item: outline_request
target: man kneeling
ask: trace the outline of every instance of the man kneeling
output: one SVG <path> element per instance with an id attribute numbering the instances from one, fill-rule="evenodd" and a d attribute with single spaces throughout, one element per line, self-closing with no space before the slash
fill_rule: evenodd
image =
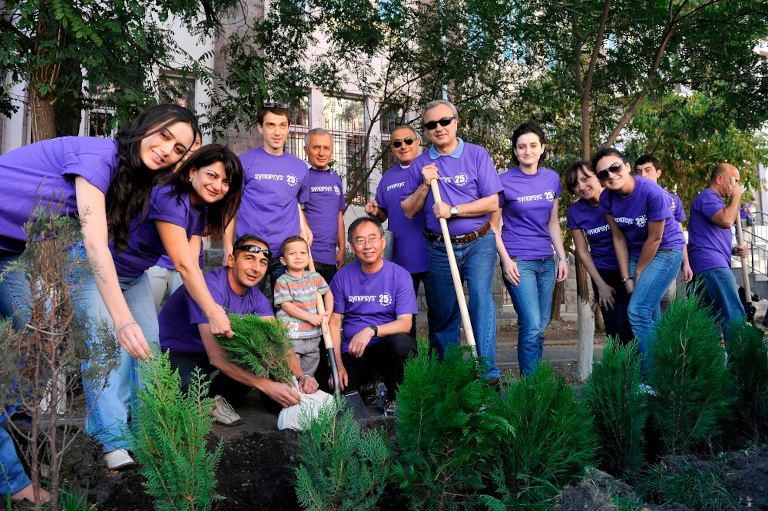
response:
<path id="1" fill-rule="evenodd" d="M 167 301 L 159 316 L 160 332 L 160 343 L 163 350 L 170 350 L 171 369 L 178 369 L 184 390 L 192 381 L 195 369 L 199 367 L 203 374 L 209 375 L 218 369 L 219 373 L 212 381 L 209 388 L 209 395 L 214 397 L 215 407 L 213 413 L 219 423 L 229 426 L 241 424 L 243 419 L 231 408 L 242 404 L 251 388 L 256 388 L 264 395 L 286 408 L 300 403 L 300 395 L 288 385 L 257 376 L 236 364 L 227 361 L 227 353 L 212 336 L 208 322 L 200 308 L 190 296 L 185 286 L 181 286 Z M 239 314 L 254 314 L 274 320 L 273 310 L 268 299 L 255 287 L 264 276 L 269 264 L 271 253 L 265 241 L 254 235 L 244 235 L 235 242 L 232 254 L 228 256 L 227 267 L 216 268 L 205 274 L 205 280 L 215 302 L 231 312 Z M 289 361 L 291 370 L 298 380 L 299 390 L 306 394 L 313 394 L 319 386 L 313 376 L 303 374 L 297 359 L 291 350 Z"/>
<path id="2" fill-rule="evenodd" d="M 353 391 L 374 379 L 377 374 L 383 375 L 386 392 L 385 414 L 393 414 L 396 409 L 395 392 L 403 380 L 403 368 L 408 355 L 416 351 L 416 342 L 409 334 L 414 314 L 418 313 L 417 303 L 410 274 L 403 268 L 381 257 L 386 243 L 382 226 L 375 218 L 360 217 L 349 226 L 348 240 L 358 261 L 340 268 L 330 284 L 334 299 L 334 309 L 329 325 L 338 367 L 342 390 Z M 333 382 L 322 377 L 323 388 L 329 390 Z"/>

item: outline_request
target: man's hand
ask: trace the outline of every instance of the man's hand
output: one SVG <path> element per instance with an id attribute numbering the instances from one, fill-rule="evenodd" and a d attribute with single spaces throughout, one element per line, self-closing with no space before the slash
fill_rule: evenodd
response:
<path id="1" fill-rule="evenodd" d="M 341 392 L 345 389 L 348 384 L 348 376 L 345 368 L 343 364 L 338 358 L 337 361 L 337 366 L 339 378 L 340 388 Z M 333 375 L 331 374 L 328 381 L 329 387 L 334 388 L 335 383 L 333 379 Z"/>
<path id="2" fill-rule="evenodd" d="M 300 402 L 300 395 L 285 383 L 281 383 L 268 380 L 266 384 L 258 390 L 267 394 L 268 398 L 269 397 L 284 407 L 294 406 Z"/>
<path id="3" fill-rule="evenodd" d="M 739 246 L 734 246 L 732 249 L 732 254 L 735 255 L 742 257 L 747 257 L 748 255 L 748 249 L 747 245 L 737 245 Z"/>
<path id="4" fill-rule="evenodd" d="M 345 251 L 345 247 L 342 246 L 336 255 L 336 264 L 337 270 L 344 266 L 345 262 L 346 253 Z"/>
<path id="5" fill-rule="evenodd" d="M 374 335 L 373 328 L 366 327 L 353 336 L 353 337 L 350 341 L 348 349 L 349 354 L 357 358 L 362 356 L 365 349 L 370 342 Z"/>
<path id="6" fill-rule="evenodd" d="M 215 309 L 208 317 L 211 333 L 215 336 L 225 336 L 230 338 L 234 335 L 230 323 L 228 316 L 222 307 L 217 304 Z"/>
<path id="7" fill-rule="evenodd" d="M 373 198 L 370 202 L 366 203 L 364 208 L 366 213 L 372 216 L 377 216 L 379 210 L 377 201 Z"/>
<path id="8" fill-rule="evenodd" d="M 433 163 L 427 165 L 422 168 L 422 176 L 425 184 L 429 187 L 432 181 L 438 178 L 438 171 L 437 166 Z"/>
<path id="9" fill-rule="evenodd" d="M 300 392 L 307 394 L 312 394 L 316 392 L 319 386 L 317 380 L 312 376 L 304 376 L 299 382 L 299 388 Z"/>
<path id="10" fill-rule="evenodd" d="M 693 279 L 693 273 L 689 263 L 687 262 L 683 262 L 682 265 L 681 269 L 683 273 L 683 277 L 682 282 L 687 283 L 692 281 Z"/>
<path id="11" fill-rule="evenodd" d="M 444 202 L 436 202 L 433 207 L 433 212 L 435 216 L 438 220 L 442 218 L 449 219 L 451 218 L 450 208 L 452 207 Z"/>

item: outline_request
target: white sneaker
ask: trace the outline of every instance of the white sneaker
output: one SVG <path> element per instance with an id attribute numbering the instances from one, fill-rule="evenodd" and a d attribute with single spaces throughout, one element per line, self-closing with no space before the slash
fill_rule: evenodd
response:
<path id="1" fill-rule="evenodd" d="M 136 464 L 126 449 L 118 449 L 105 453 L 103 456 L 109 470 L 119 471 L 126 470 L 136 466 Z"/>
<path id="2" fill-rule="evenodd" d="M 227 426 L 234 426 L 242 424 L 244 422 L 238 414 L 234 410 L 230 404 L 222 396 L 218 395 L 214 397 L 214 407 L 211 413 L 216 419 L 218 423 Z"/>
<path id="3" fill-rule="evenodd" d="M 640 383 L 639 385 L 639 389 L 641 393 L 651 396 L 656 397 L 658 396 L 657 392 L 649 385 L 645 383 Z"/>

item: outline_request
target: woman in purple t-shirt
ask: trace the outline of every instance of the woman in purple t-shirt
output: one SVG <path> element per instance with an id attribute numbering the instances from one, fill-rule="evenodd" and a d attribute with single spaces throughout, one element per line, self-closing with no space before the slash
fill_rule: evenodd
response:
<path id="1" fill-rule="evenodd" d="M 634 339 L 627 312 L 630 296 L 622 283 L 613 243 L 610 227 L 604 214 L 599 211 L 599 201 L 604 189 L 591 168 L 589 162 L 581 160 L 575 163 L 567 170 L 565 178 L 568 190 L 580 197 L 567 211 L 567 226 L 571 231 L 576 251 L 580 260 L 591 277 L 595 296 L 597 297 L 604 320 L 606 335 L 617 337 L 623 345 Z"/>
<path id="2" fill-rule="evenodd" d="M 601 198 L 599 208 L 609 222 L 622 281 L 631 296 L 628 308 L 628 315 L 633 332 L 639 343 L 640 354 L 645 355 L 644 368 L 649 362 L 648 354 L 653 335 L 653 323 L 661 314 L 660 301 L 680 270 L 685 239 L 672 213 L 670 195 L 650 179 L 632 175 L 624 153 L 610 147 L 599 150 L 592 159 L 592 166 L 597 176 L 607 189 Z"/>
<path id="3" fill-rule="evenodd" d="M 564 249 L 558 215 L 559 196 L 562 190 L 559 174 L 540 165 L 546 155 L 546 139 L 542 128 L 534 123 L 523 123 L 513 133 L 514 160 L 518 165 L 500 176 L 503 188 L 500 198 L 501 210 L 494 213 L 491 222 L 497 237 L 497 250 L 500 256 L 504 281 L 518 316 L 519 331 L 518 338 L 518 360 L 521 374 L 528 375 L 543 355 L 544 331 L 550 319 L 552 298 L 555 280 L 559 282 L 568 279 L 568 266 Z M 504 219 L 502 229 L 498 229 L 500 217 Z M 553 258 L 553 246 L 558 259 L 557 265 Z"/>

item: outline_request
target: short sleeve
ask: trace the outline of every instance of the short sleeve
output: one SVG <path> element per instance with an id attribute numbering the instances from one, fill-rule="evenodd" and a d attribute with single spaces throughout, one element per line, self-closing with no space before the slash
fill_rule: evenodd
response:
<path id="1" fill-rule="evenodd" d="M 341 285 L 342 279 L 338 278 L 334 278 L 330 285 L 330 289 L 333 294 L 334 312 L 342 314 L 345 312 L 345 299 Z"/>
<path id="2" fill-rule="evenodd" d="M 676 221 L 681 223 L 686 221 L 686 216 L 684 207 L 682 202 L 679 196 L 673 194 L 672 196 L 675 207 L 674 216 Z"/>
<path id="3" fill-rule="evenodd" d="M 276 306 L 283 303 L 293 301 L 287 284 L 287 280 L 283 275 L 277 279 L 274 289 L 273 293 L 274 297 L 274 303 Z"/>
<path id="4" fill-rule="evenodd" d="M 568 208 L 566 215 L 566 227 L 572 230 L 581 229 L 576 219 L 575 220 L 575 215 L 574 211 L 577 204 L 575 204 Z"/>
<path id="5" fill-rule="evenodd" d="M 303 204 L 309 201 L 310 191 L 308 173 L 309 171 L 305 172 L 300 186 L 298 191 L 297 196 L 298 203 Z"/>
<path id="6" fill-rule="evenodd" d="M 270 302 L 262 292 L 254 288 L 255 296 L 253 307 L 253 313 L 261 317 L 265 317 L 274 316 L 274 311 Z"/>
<path id="7" fill-rule="evenodd" d="M 672 203 L 672 197 L 661 189 L 649 187 L 648 193 L 646 197 L 646 208 L 648 220 L 649 222 L 665 220 L 668 218 L 672 217 L 671 207 Z"/>
<path id="8" fill-rule="evenodd" d="M 478 158 L 477 167 L 477 185 L 480 198 L 488 197 L 501 192 L 503 188 L 497 171 L 487 151 L 481 148 Z"/>
<path id="9" fill-rule="evenodd" d="M 725 206 L 723 201 L 716 196 L 716 194 L 703 193 L 700 197 L 700 209 L 704 216 L 711 221 L 713 219 L 714 215 L 723 210 Z"/>
<path id="10" fill-rule="evenodd" d="M 339 212 L 343 212 L 345 210 L 346 206 L 344 191 L 344 189 L 343 185 L 339 176 L 337 175 L 336 177 L 340 191 L 339 198 Z"/>
<path id="11" fill-rule="evenodd" d="M 147 217 L 149 220 L 164 221 L 181 227 L 186 229 L 188 212 L 186 204 L 176 196 L 168 196 L 168 188 L 157 189 L 153 192 Z"/>
<path id="12" fill-rule="evenodd" d="M 395 309 L 396 316 L 407 314 L 418 314 L 418 308 L 412 280 L 407 271 L 399 267 L 396 267 L 397 275 L 397 291 Z"/>
<path id="13" fill-rule="evenodd" d="M 106 195 L 111 181 L 117 170 L 117 147 L 113 147 L 86 149 L 82 147 L 73 147 L 74 143 L 84 144 L 89 139 L 80 137 L 68 137 L 62 140 L 67 149 L 63 157 L 61 176 L 77 176 L 82 177 L 89 183 L 97 188 Z"/>
<path id="14" fill-rule="evenodd" d="M 321 295 L 325 295 L 329 290 L 330 292 L 330 288 L 326 282 L 323 277 L 316 273 L 316 277 L 315 281 L 317 285 L 317 288 Z"/>

